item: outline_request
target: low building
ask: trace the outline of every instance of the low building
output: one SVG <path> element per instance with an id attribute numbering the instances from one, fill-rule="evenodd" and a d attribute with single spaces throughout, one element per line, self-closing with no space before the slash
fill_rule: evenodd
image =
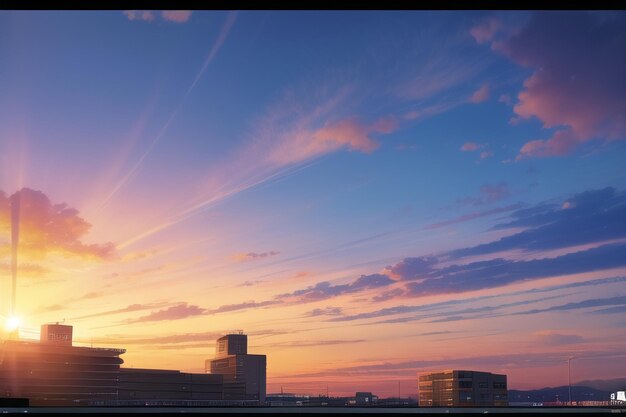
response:
<path id="1" fill-rule="evenodd" d="M 462 370 L 445 370 L 447 371 L 436 372 L 418 375 L 419 407 L 471 407 L 508 406 L 507 393 L 507 376 L 485 372 Z"/>
<path id="2" fill-rule="evenodd" d="M 264 355 L 247 355 L 247 338 L 238 338 L 229 346 L 225 344 L 225 350 L 215 364 L 212 373 L 186 373 L 175 370 L 120 368 L 124 361 L 120 356 L 125 353 L 126 349 L 99 348 L 72 346 L 73 327 L 56 323 L 42 325 L 39 341 L 23 340 L 6 340 L 0 344 L 0 398 L 27 398 L 33 406 L 251 406 L 265 402 L 265 375 L 266 363 Z"/>
<path id="3" fill-rule="evenodd" d="M 72 326 L 57 324 L 42 325 L 40 341 L 5 340 L 0 348 L 0 397 L 21 397 L 30 399 L 30 405 L 64 406 L 77 405 L 85 405 L 93 401 L 112 401 L 117 400 L 120 366 L 123 362 L 119 355 L 125 353 L 125 349 L 96 348 L 72 346 Z"/>
<path id="4" fill-rule="evenodd" d="M 223 379 L 221 375 L 184 373 L 176 370 L 121 368 L 119 375 L 119 394 L 118 399 L 122 401 L 131 400 L 163 400 L 172 401 L 189 400 L 193 401 L 200 400 L 223 400 Z"/>
<path id="5" fill-rule="evenodd" d="M 378 397 L 373 395 L 371 392 L 356 392 L 355 399 L 355 405 L 361 407 L 367 406 L 371 406 L 375 405 L 378 399 Z"/>

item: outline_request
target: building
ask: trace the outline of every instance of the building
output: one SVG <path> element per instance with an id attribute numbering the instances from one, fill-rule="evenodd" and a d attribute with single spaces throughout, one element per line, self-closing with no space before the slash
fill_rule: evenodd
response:
<path id="1" fill-rule="evenodd" d="M 375 396 L 370 392 L 356 392 L 355 397 L 355 405 L 361 407 L 374 405 L 378 398 Z"/>
<path id="2" fill-rule="evenodd" d="M 418 381 L 419 397 L 419 407 L 430 407 L 497 406 L 508 406 L 507 391 L 507 376 L 485 372 L 462 370 L 448 370 L 446 371 L 430 373 L 419 375 Z"/>
<path id="3" fill-rule="evenodd" d="M 120 357 L 126 350 L 122 349 L 83 347 L 73 346 L 73 327 L 57 323 L 42 325 L 39 341 L 21 340 L 5 340 L 0 346 L 0 398 L 28 399 L 32 406 L 239 406 L 259 405 L 260 398 L 265 399 L 265 355 L 247 355 L 247 338 L 240 338 L 227 345 L 220 360 L 234 361 L 232 378 L 228 371 L 224 374 L 219 372 L 194 374 L 171 370 L 122 368 L 123 361 Z"/>
<path id="4" fill-rule="evenodd" d="M 30 399 L 30 405 L 49 405 L 54 406 L 85 405 L 92 401 L 112 401 L 117 399 L 118 392 L 117 388 L 120 366 L 123 362 L 119 355 L 125 353 L 125 349 L 93 348 L 72 346 L 72 327 L 56 323 L 43 325 L 41 330 L 40 341 L 8 340 L 2 343 L 0 355 L 0 397 L 22 397 Z"/>
<path id="5" fill-rule="evenodd" d="M 224 390 L 224 399 L 233 400 L 254 400 L 264 405 L 266 398 L 266 355 L 247 354 L 247 335 L 240 333 L 225 335 L 217 340 L 215 359 L 208 359 L 205 363 L 205 372 L 212 374 L 217 374 L 223 376 Z"/>
<path id="6" fill-rule="evenodd" d="M 118 386 L 119 392 L 118 401 L 126 403 L 156 401 L 186 405 L 185 401 L 223 400 L 223 379 L 221 375 L 198 374 L 186 373 L 175 370 L 121 368 L 119 375 L 119 382 Z"/>

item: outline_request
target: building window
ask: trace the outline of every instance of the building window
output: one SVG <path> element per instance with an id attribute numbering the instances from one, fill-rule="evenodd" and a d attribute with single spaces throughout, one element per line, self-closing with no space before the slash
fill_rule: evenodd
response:
<path id="1" fill-rule="evenodd" d="M 472 382 L 470 381 L 459 381 L 459 388 L 472 388 Z"/>
<path id="2" fill-rule="evenodd" d="M 488 388 L 488 383 L 486 382 L 480 382 L 479 384 L 479 388 L 484 388 L 482 389 Z"/>
<path id="3" fill-rule="evenodd" d="M 494 382 L 493 384 L 493 388 L 496 389 L 506 389 L 507 387 L 505 382 Z"/>
<path id="4" fill-rule="evenodd" d="M 461 402 L 473 401 L 472 400 L 472 393 L 470 392 L 460 392 L 459 394 L 459 398 Z"/>
<path id="5" fill-rule="evenodd" d="M 465 378 L 472 378 L 472 373 L 470 372 L 459 372 L 458 374 L 458 378 L 460 379 Z"/>

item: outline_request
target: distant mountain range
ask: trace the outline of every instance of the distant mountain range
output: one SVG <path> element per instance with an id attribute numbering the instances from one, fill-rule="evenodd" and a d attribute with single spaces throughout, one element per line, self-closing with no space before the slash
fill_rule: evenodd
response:
<path id="1" fill-rule="evenodd" d="M 572 401 L 605 401 L 610 399 L 610 394 L 619 391 L 626 390 L 626 378 L 618 378 L 620 379 L 602 380 L 587 380 L 578 382 L 572 385 Z M 549 387 L 533 390 L 508 390 L 509 402 L 548 402 L 563 401 L 568 401 L 568 385 L 556 387 Z"/>

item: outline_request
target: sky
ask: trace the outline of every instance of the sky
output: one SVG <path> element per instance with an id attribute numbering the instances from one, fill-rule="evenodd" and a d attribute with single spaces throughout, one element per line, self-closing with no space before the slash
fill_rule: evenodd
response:
<path id="1" fill-rule="evenodd" d="M 267 354 L 268 392 L 324 393 L 341 396 L 369 390 L 382 397 L 401 395 L 416 395 L 418 373 L 455 367 L 508 374 L 509 389 L 567 385 L 567 358 L 572 356 L 572 381 L 623 377 L 626 373 L 626 60 L 626 12 L 257 11 L 166 11 L 0 12 L 0 20 L 0 315 L 11 316 L 11 224 L 19 201 L 19 236 L 15 315 L 21 319 L 20 337 L 37 338 L 41 323 L 63 321 L 74 326 L 74 344 L 126 348 L 125 366 L 204 371 L 204 361 L 213 357 L 215 338 L 241 328 L 248 334 L 250 353 Z"/>

